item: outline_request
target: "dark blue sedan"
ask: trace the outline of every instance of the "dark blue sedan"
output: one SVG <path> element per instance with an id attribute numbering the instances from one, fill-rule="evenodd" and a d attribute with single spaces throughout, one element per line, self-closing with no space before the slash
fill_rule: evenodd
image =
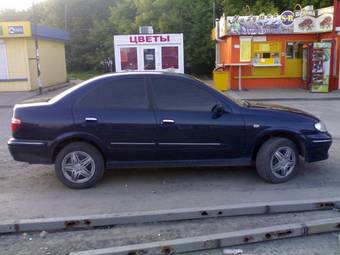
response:
<path id="1" fill-rule="evenodd" d="M 7 143 L 14 160 L 37 164 L 55 164 L 56 173 L 60 181 L 69 187 L 78 189 L 91 187 L 101 179 L 106 168 L 139 167 L 231 166 L 251 165 L 255 160 L 258 174 L 269 183 L 279 183 L 287 181 L 297 174 L 300 155 L 308 162 L 313 162 L 327 159 L 332 139 L 325 126 L 318 118 L 299 110 L 279 106 L 254 103 L 232 99 L 189 76 L 166 73 L 135 73 L 128 73 L 104 75 L 84 82 L 49 100 L 15 105 L 11 124 L 13 136 Z"/>

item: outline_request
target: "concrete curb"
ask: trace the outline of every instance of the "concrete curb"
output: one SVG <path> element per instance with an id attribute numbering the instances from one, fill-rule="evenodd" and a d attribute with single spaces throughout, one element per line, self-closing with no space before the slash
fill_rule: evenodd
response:
<path id="1" fill-rule="evenodd" d="M 155 222 L 160 222 L 197 219 L 224 217 L 248 215 L 255 215 L 296 212 L 322 210 L 340 209 L 340 198 L 332 198 L 330 199 L 305 200 L 264 203 L 249 203 L 238 205 L 233 205 L 210 207 L 166 210 L 115 214 L 109 214 L 86 216 L 54 218 L 32 219 L 13 221 L 6 221 L 0 222 L 0 234 L 41 231 L 51 231 L 72 230 L 86 228 L 86 229 L 98 227 L 128 224 L 137 224 Z"/>
<path id="2" fill-rule="evenodd" d="M 215 234 L 193 237 L 177 239 L 140 244 L 108 248 L 91 250 L 75 252 L 71 252 L 70 255 L 130 255 L 153 254 L 167 255 L 188 252 L 210 249 L 214 249 L 237 245 L 289 238 L 316 234 L 320 233 L 331 232 L 340 230 L 340 217 L 331 218 L 300 223 L 279 225 L 275 226 L 244 230 Z"/>

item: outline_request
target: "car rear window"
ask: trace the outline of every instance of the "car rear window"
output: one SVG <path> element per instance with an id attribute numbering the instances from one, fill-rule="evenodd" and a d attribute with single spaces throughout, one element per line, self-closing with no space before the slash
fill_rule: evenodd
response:
<path id="1" fill-rule="evenodd" d="M 81 105 L 84 107 L 99 108 L 103 107 L 113 109 L 144 109 L 148 108 L 148 103 L 146 95 L 144 78 L 134 78 L 108 79 L 102 81 L 95 86 L 97 87 L 88 93 L 79 101 L 79 105 Z"/>

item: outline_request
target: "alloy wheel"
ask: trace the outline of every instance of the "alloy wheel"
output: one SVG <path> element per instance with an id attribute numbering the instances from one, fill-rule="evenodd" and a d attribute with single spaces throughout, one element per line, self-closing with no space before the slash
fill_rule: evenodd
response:
<path id="1" fill-rule="evenodd" d="M 69 153 L 63 158 L 61 168 L 62 168 L 62 172 L 65 178 L 70 181 L 74 183 L 84 183 L 90 180 L 93 176 L 95 172 L 95 163 L 93 159 L 90 155 L 85 152 L 81 151 L 74 151 Z"/>
<path id="2" fill-rule="evenodd" d="M 285 178 L 291 174 L 294 169 L 296 165 L 296 154 L 295 152 L 292 148 L 284 146 L 286 147 L 281 147 L 276 150 L 273 154 L 271 158 L 271 170 L 274 176 L 280 179 Z"/>

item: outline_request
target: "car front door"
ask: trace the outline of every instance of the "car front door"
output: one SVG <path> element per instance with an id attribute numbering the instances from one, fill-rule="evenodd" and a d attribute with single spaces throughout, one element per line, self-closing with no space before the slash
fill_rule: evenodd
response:
<path id="1" fill-rule="evenodd" d="M 90 91 L 75 104 L 75 121 L 78 129 L 99 138 L 105 146 L 109 154 L 108 161 L 132 161 L 155 160 L 155 150 L 156 142 L 155 138 L 156 124 L 155 115 L 149 104 L 148 100 L 144 75 L 134 75 L 130 77 L 125 76 L 116 78 L 109 77 L 98 82 L 100 84 L 94 84 Z"/>
<path id="2" fill-rule="evenodd" d="M 217 95 L 209 88 L 197 81 L 190 79 L 179 77 L 165 76 L 154 76 L 150 78 L 150 89 L 156 114 L 157 130 L 158 158 L 161 160 L 197 160 L 220 159 L 231 159 L 240 157 L 244 148 L 245 134 L 244 122 L 242 117 L 226 104 L 222 103 L 227 112 L 216 118 L 212 118 L 212 108 L 217 104 L 221 103 Z"/>

